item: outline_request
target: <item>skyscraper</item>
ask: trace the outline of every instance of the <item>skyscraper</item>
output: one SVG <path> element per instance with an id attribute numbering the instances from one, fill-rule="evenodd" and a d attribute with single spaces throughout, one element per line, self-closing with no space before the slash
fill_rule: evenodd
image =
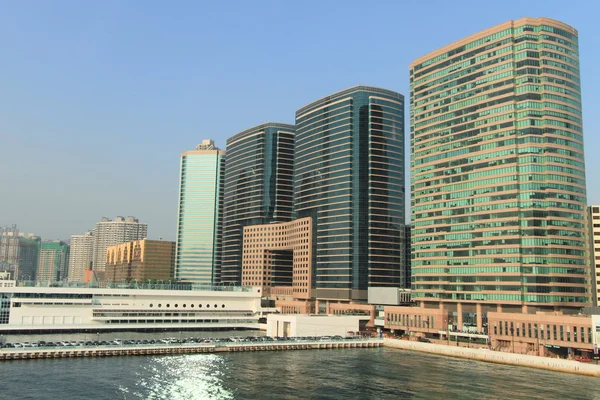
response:
<path id="1" fill-rule="evenodd" d="M 294 176 L 294 210 L 297 218 L 311 217 L 313 222 L 312 248 L 313 270 L 312 283 L 318 300 L 366 301 L 368 286 L 402 287 L 404 283 L 404 255 L 402 239 L 405 225 L 404 156 L 404 97 L 396 92 L 367 86 L 355 86 L 316 101 L 296 111 L 295 171 Z"/>
<path id="2" fill-rule="evenodd" d="M 21 280 L 35 280 L 38 262 L 39 251 L 41 246 L 41 239 L 31 234 L 26 237 L 18 237 L 19 247 L 19 256 L 17 265 L 15 266 L 14 275 L 15 278 Z"/>
<path id="3" fill-rule="evenodd" d="M 87 232 L 82 235 L 72 235 L 70 243 L 70 251 L 68 273 L 68 280 L 72 282 L 83 282 L 85 277 L 85 271 L 91 269 L 93 254 L 94 237 L 92 232 Z"/>
<path id="4" fill-rule="evenodd" d="M 94 241 L 93 252 L 93 269 L 99 271 L 104 271 L 106 260 L 106 250 L 108 246 L 124 243 L 130 241 L 143 239 L 147 237 L 147 224 L 140 223 L 138 219 L 134 217 L 130 217 L 124 218 L 119 216 L 112 221 L 104 216 L 97 224 L 93 232 Z"/>
<path id="5" fill-rule="evenodd" d="M 222 247 L 223 187 L 225 156 L 225 152 L 217 148 L 212 140 L 204 140 L 195 150 L 185 152 L 181 155 L 180 170 L 180 182 L 175 267 L 175 279 L 184 281 L 208 284 L 214 284 L 218 279 Z"/>
<path id="6" fill-rule="evenodd" d="M 591 271 L 593 305 L 598 306 L 600 302 L 600 205 L 593 205 L 588 207 L 589 240 L 590 246 L 590 261 Z"/>
<path id="7" fill-rule="evenodd" d="M 488 311 L 531 311 L 576 308 L 590 304 L 589 270 L 587 266 L 585 213 L 586 197 L 577 30 L 563 23 L 545 18 L 524 18 L 501 24 L 453 43 L 417 59 L 410 65 L 411 155 L 413 273 L 413 299 L 436 308 L 441 301 L 462 322 L 476 323 L 480 331 Z"/>
<path id="8" fill-rule="evenodd" d="M 11 272 L 13 278 L 21 280 L 31 280 L 35 279 L 38 259 L 38 253 L 40 245 L 40 238 L 30 234 L 26 236 L 18 230 L 16 225 L 12 225 L 5 227 L 0 227 L 0 269 Z"/>
<path id="9" fill-rule="evenodd" d="M 220 280 L 225 284 L 240 284 L 242 267 L 242 243 L 244 226 L 265 224 L 273 222 L 286 222 L 291 220 L 293 203 L 293 187 L 292 182 L 294 159 L 294 126 L 280 123 L 266 123 L 241 132 L 227 140 L 227 156 L 225 177 L 223 243 L 223 253 Z"/>
<path id="10" fill-rule="evenodd" d="M 65 280 L 67 274 L 69 253 L 69 245 L 61 241 L 43 241 L 41 245 L 39 252 L 38 262 L 36 275 L 36 279 L 40 281 L 54 281 Z"/>
<path id="11" fill-rule="evenodd" d="M 404 245 L 405 268 L 404 275 L 404 288 L 410 289 L 411 285 L 411 257 L 412 253 L 411 246 L 411 228 L 410 224 L 405 226 L 403 241 Z"/>

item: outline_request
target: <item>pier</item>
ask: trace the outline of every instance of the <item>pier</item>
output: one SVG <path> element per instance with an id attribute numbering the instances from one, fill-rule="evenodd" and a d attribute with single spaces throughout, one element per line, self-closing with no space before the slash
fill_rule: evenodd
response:
<path id="1" fill-rule="evenodd" d="M 274 342 L 248 343 L 192 344 L 164 344 L 121 346 L 81 347 L 35 348 L 0 349 L 0 361 L 59 358 L 102 357 L 125 356 L 155 355 L 193 354 L 237 352 L 274 351 L 299 350 L 335 349 L 362 348 L 374 348 L 383 346 L 383 340 L 375 339 L 362 339 L 358 340 L 322 341 L 296 341 Z"/>

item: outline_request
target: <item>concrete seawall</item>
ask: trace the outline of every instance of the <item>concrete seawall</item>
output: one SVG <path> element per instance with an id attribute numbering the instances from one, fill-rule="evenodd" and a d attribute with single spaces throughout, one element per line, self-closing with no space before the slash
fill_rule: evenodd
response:
<path id="1" fill-rule="evenodd" d="M 485 349 L 473 349 L 443 345 L 385 338 L 384 341 L 384 346 L 398 349 L 422 352 L 439 355 L 453 357 L 469 359 L 480 361 L 520 366 L 563 372 L 585 375 L 589 376 L 600 377 L 600 365 L 583 363 L 577 361 L 542 357 L 493 351 Z"/>

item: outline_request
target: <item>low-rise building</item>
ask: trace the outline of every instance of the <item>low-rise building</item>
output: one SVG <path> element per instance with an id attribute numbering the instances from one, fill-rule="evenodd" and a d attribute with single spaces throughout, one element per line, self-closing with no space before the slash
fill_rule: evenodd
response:
<path id="1" fill-rule="evenodd" d="M 262 307 L 260 289 L 248 287 L 225 287 L 197 286 L 193 284 L 88 284 L 69 282 L 18 282 L 6 280 L 0 282 L 0 333 L 29 331 L 42 332 L 60 331 L 178 329 L 260 329 L 259 323 L 266 313 L 275 312 L 274 308 Z"/>
<path id="2" fill-rule="evenodd" d="M 319 336 L 344 336 L 351 333 L 354 334 L 365 329 L 365 327 L 369 320 L 369 316 L 355 316 L 317 315 L 293 315 L 271 314 L 267 316 L 267 328 L 266 335 L 274 337 L 296 337 Z"/>
<path id="3" fill-rule="evenodd" d="M 451 313 L 442 306 L 438 308 L 429 308 L 422 305 L 413 307 L 395 306 L 384 306 L 383 328 L 390 334 L 437 340 L 453 345 L 459 344 L 484 346 L 494 350 L 524 354 L 568 358 L 578 356 L 591 357 L 597 348 L 598 341 L 595 337 L 596 331 L 600 332 L 600 316 L 597 308 L 583 308 L 579 314 L 565 314 L 559 311 L 527 313 L 515 312 L 488 312 L 485 326 L 480 329 L 463 324 L 457 325 Z M 595 327 L 594 319 L 598 319 L 598 328 Z"/>

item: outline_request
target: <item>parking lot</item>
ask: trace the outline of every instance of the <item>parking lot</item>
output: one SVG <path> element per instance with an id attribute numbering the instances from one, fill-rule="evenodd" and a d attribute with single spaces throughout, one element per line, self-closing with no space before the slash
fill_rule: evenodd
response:
<path id="1" fill-rule="evenodd" d="M 237 343 L 252 344 L 259 344 L 279 342 L 283 342 L 287 343 L 294 342 L 301 343 L 305 342 L 326 341 L 339 341 L 364 340 L 365 338 L 361 336 L 323 336 L 289 337 L 251 336 L 241 337 L 237 337 L 234 336 L 225 338 L 210 338 L 195 337 L 179 338 L 171 337 L 156 339 L 123 339 L 117 338 L 110 340 L 46 341 L 26 342 L 7 342 L 2 345 L 2 349 L 10 350 L 22 348 L 26 349 L 43 348 L 96 347 L 119 346 L 146 346 L 150 345 L 157 346 L 190 345 L 229 345 Z"/>

